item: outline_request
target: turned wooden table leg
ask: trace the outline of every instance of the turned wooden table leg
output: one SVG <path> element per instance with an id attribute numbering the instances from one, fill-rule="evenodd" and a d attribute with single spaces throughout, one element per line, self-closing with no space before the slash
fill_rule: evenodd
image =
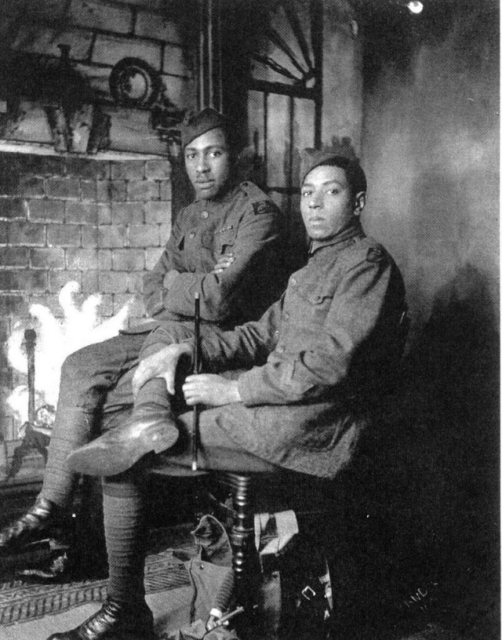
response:
<path id="1" fill-rule="evenodd" d="M 232 486 L 234 505 L 236 516 L 231 533 L 231 540 L 234 551 L 234 558 L 233 563 L 237 582 L 245 581 L 250 562 L 250 557 L 254 549 L 254 513 L 252 508 L 251 479 L 249 476 L 233 474 L 229 474 L 229 478 Z"/>
<path id="2" fill-rule="evenodd" d="M 246 613 L 248 618 L 252 616 L 256 599 L 257 578 L 259 574 L 258 556 L 254 541 L 254 504 L 252 492 L 252 477 L 248 475 L 231 473 L 227 473 L 224 480 L 231 488 L 236 516 L 230 535 L 233 552 L 233 565 L 236 581 L 236 594 L 238 603 L 245 607 Z"/>

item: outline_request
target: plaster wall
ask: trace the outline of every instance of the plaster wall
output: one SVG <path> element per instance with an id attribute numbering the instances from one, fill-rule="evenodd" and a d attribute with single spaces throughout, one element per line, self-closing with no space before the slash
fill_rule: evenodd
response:
<path id="1" fill-rule="evenodd" d="M 379 451 L 379 491 L 372 504 L 379 499 L 389 503 L 387 522 L 393 522 L 393 549 L 402 554 L 392 584 L 407 580 L 413 590 L 431 580 L 438 592 L 437 611 L 451 609 L 446 622 L 467 637 L 484 638 L 497 636 L 499 589 L 499 432 L 500 428 L 499 273 L 499 80 L 498 5 L 492 0 L 444 2 L 426 4 L 421 22 L 405 21 L 393 35 L 384 23 L 381 34 L 366 51 L 362 160 L 369 180 L 368 205 L 363 215 L 365 229 L 389 249 L 404 273 L 412 324 L 397 407 L 391 407 L 389 446 Z M 427 8 L 437 12 L 427 17 Z"/>
<path id="2" fill-rule="evenodd" d="M 322 143 L 329 145 L 333 136 L 350 138 L 356 150 L 360 151 L 363 105 L 362 61 L 362 44 L 358 34 L 358 26 L 347 3 L 343 2 L 326 2 L 324 6 L 323 29 L 323 98 L 322 121 Z"/>
<path id="3" fill-rule="evenodd" d="M 421 324 L 430 317 L 434 304 L 452 295 L 465 299 L 479 294 L 481 284 L 485 292 L 486 313 L 498 317 L 499 245 L 498 221 L 499 201 L 499 94 L 498 43 L 492 2 L 482 2 L 456 13 L 448 31 L 440 41 L 422 43 L 418 45 L 406 70 L 399 70 L 390 62 L 384 66 L 377 80 L 365 95 L 363 149 L 362 153 L 369 180 L 369 198 L 365 221 L 366 229 L 387 245 L 404 271 L 412 315 Z"/>

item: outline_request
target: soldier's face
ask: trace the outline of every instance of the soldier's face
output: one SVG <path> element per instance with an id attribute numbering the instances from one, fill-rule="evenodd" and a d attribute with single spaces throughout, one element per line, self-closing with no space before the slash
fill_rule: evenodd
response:
<path id="1" fill-rule="evenodd" d="M 344 169 L 336 166 L 319 166 L 310 171 L 305 178 L 301 190 L 301 213 L 309 238 L 316 240 L 324 240 L 331 239 L 346 228 L 355 216 L 359 215 L 364 206 L 365 194 L 362 192 L 353 197 Z"/>
<path id="2" fill-rule="evenodd" d="M 201 135 L 190 142 L 185 149 L 185 165 L 188 176 L 195 190 L 197 199 L 213 199 L 222 191 L 228 181 L 230 175 L 231 163 L 230 155 L 224 131 L 220 128 L 216 128 Z"/>

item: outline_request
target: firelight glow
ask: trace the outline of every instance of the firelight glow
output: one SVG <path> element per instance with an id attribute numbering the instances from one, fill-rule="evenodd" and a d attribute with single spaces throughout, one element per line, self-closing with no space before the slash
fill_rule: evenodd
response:
<path id="1" fill-rule="evenodd" d="M 79 309 L 75 297 L 81 292 L 78 283 L 71 281 L 64 286 L 59 296 L 59 300 L 64 316 L 63 320 L 56 319 L 45 305 L 35 304 L 30 307 L 30 314 L 34 319 L 33 323 L 17 321 L 7 344 L 7 355 L 11 366 L 21 373 L 27 374 L 27 356 L 23 345 L 25 328 L 34 328 L 37 334 L 35 353 L 35 369 L 36 409 L 44 404 L 57 405 L 61 367 L 64 360 L 69 354 L 89 344 L 100 342 L 118 334 L 119 330 L 126 327 L 130 308 L 134 300 L 132 298 L 111 318 L 101 321 L 98 310 L 102 302 L 101 295 L 91 295 L 83 301 Z M 28 391 L 26 385 L 18 385 L 6 401 L 22 425 L 28 418 Z"/>

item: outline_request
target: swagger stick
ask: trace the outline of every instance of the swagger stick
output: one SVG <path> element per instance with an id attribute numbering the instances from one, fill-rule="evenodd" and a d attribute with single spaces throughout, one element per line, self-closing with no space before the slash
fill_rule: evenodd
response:
<path id="1" fill-rule="evenodd" d="M 198 292 L 195 295 L 195 312 L 194 316 L 195 324 L 195 344 L 193 370 L 193 374 L 197 374 L 200 373 L 200 296 Z M 193 408 L 193 419 L 191 437 L 192 467 L 192 471 L 197 471 L 198 465 L 197 459 L 198 455 L 198 442 L 199 420 L 199 405 L 195 404 Z"/>

